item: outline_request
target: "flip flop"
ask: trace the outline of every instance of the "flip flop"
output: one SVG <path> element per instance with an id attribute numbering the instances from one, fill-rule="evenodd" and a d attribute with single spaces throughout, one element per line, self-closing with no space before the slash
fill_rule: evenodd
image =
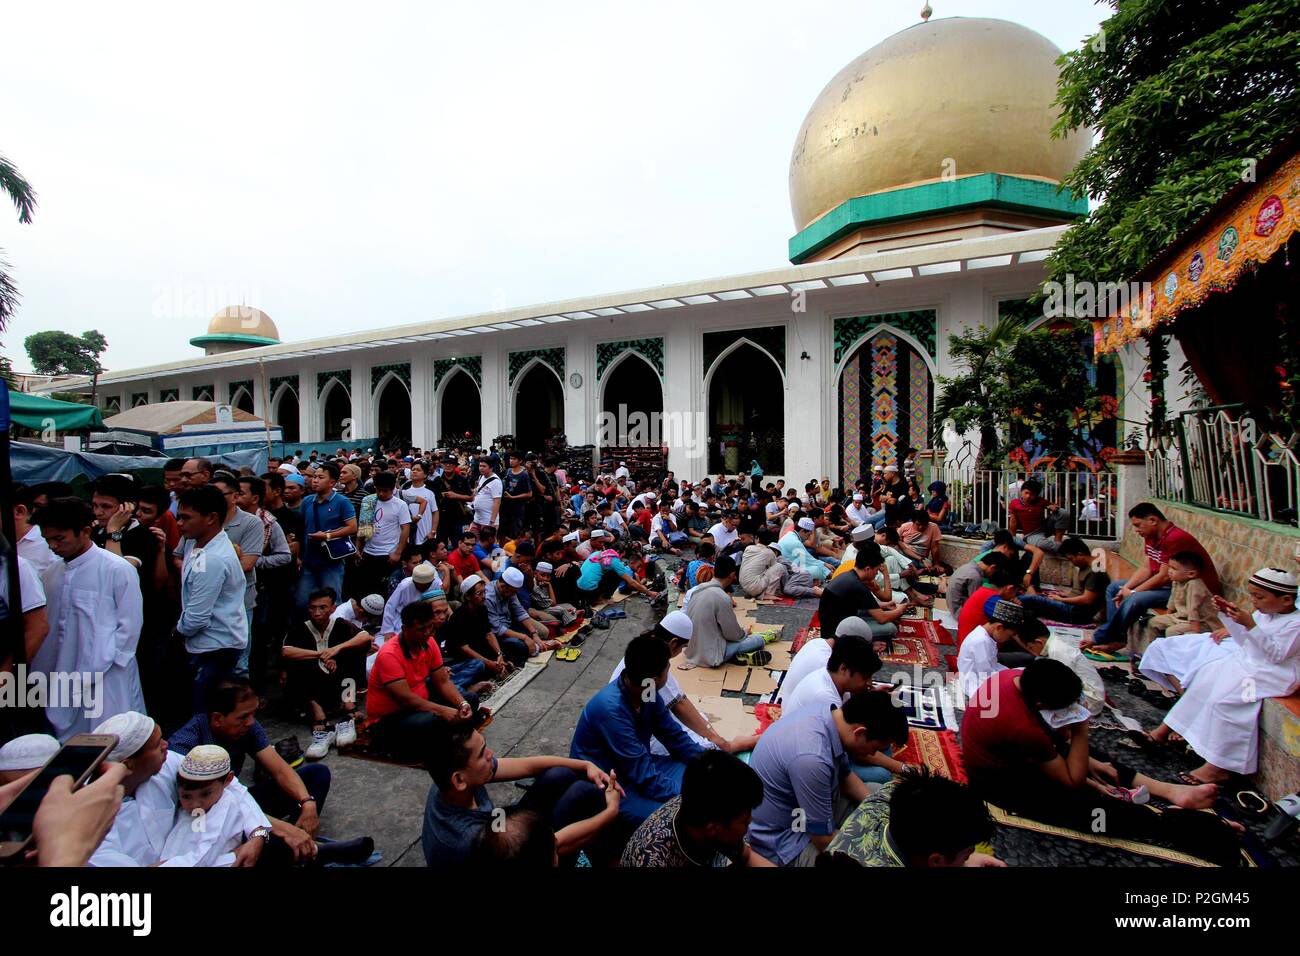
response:
<path id="1" fill-rule="evenodd" d="M 1085 657 L 1094 661 L 1112 663 L 1126 663 L 1130 661 L 1129 656 L 1122 654 L 1113 654 L 1109 652 L 1097 651 L 1086 649 L 1083 652 Z"/>
<path id="2" fill-rule="evenodd" d="M 555 659 L 569 662 L 576 661 L 581 654 L 581 649 L 573 646 L 568 646 L 555 651 L 554 656 Z"/>

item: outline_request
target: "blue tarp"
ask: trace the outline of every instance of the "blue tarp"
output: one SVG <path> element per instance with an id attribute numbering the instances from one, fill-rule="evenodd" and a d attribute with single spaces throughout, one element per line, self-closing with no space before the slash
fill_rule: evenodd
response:
<path id="1" fill-rule="evenodd" d="M 109 455 L 68 451 L 30 443 L 15 442 L 11 446 L 10 461 L 14 480 L 28 484 L 46 481 L 61 481 L 71 483 L 77 478 L 92 480 L 109 473 L 160 470 L 167 459 L 156 457 Z M 208 457 L 215 463 L 223 464 L 237 471 L 246 465 L 259 475 L 267 469 L 268 451 L 263 447 L 231 452 Z"/>

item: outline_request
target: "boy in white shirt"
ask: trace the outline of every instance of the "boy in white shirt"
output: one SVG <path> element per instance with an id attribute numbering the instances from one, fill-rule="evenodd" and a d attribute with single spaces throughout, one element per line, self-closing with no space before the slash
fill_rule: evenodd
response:
<path id="1" fill-rule="evenodd" d="M 177 807 L 173 825 L 164 841 L 159 865 L 169 867 L 208 867 L 231 866 L 235 861 L 234 850 L 255 835 L 269 840 L 270 822 L 243 787 L 230 788 L 234 778 L 228 752 L 218 745 L 199 745 L 185 755 L 177 775 Z"/>
<path id="2" fill-rule="evenodd" d="M 972 698 L 989 677 L 1008 668 L 997 659 L 1003 648 L 1021 650 L 1016 638 L 1020 636 L 1029 641 L 1035 640 L 1047 629 L 1031 614 L 1027 614 L 1022 606 L 1012 601 L 994 597 L 986 603 L 987 623 L 973 629 L 962 641 L 957 659 L 959 683 L 965 700 Z"/>

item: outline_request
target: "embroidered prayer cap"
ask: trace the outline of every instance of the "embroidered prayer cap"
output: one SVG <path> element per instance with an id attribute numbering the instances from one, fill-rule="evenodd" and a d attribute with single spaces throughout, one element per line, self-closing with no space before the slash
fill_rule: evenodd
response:
<path id="1" fill-rule="evenodd" d="M 591 532 L 590 538 L 595 539 L 602 538 L 611 536 L 608 531 L 601 529 L 596 529 Z"/>
<path id="2" fill-rule="evenodd" d="M 434 587 L 424 591 L 421 595 L 421 600 L 426 601 L 446 601 L 446 594 L 441 587 Z"/>
<path id="3" fill-rule="evenodd" d="M 986 617 L 990 621 L 1013 627 L 1017 627 L 1021 625 L 1025 618 L 1024 610 L 1022 606 L 1012 601 L 998 597 L 991 597 L 986 601 L 984 609 Z"/>
<path id="4" fill-rule="evenodd" d="M 515 588 L 522 588 L 525 583 L 525 578 L 522 572 L 516 567 L 509 567 L 502 575 L 502 580 L 507 586 Z"/>
<path id="5" fill-rule="evenodd" d="M 360 603 L 363 610 L 368 614 L 372 616 L 379 616 L 383 614 L 385 603 L 384 598 L 378 594 L 369 594 L 362 599 Z"/>
<path id="6" fill-rule="evenodd" d="M 228 752 L 222 747 L 215 745 L 198 745 L 185 755 L 178 773 L 179 777 L 190 781 L 201 782 L 223 779 L 231 772 L 231 762 Z"/>
<path id="7" fill-rule="evenodd" d="M 890 465 L 883 467 L 883 471 L 887 473 L 897 473 L 899 469 L 896 465 Z"/>
<path id="8" fill-rule="evenodd" d="M 1249 583 L 1272 593 L 1287 596 L 1293 596 L 1297 594 L 1297 580 L 1296 575 L 1283 569 L 1270 567 L 1258 569 L 1249 579 Z"/>
<path id="9" fill-rule="evenodd" d="M 277 471 L 284 473 L 287 475 L 294 475 L 298 474 L 299 470 L 296 465 L 288 462 L 284 462 L 278 467 Z"/>
<path id="10" fill-rule="evenodd" d="M 864 523 L 853 529 L 851 533 L 851 540 L 855 543 L 862 543 L 873 539 L 876 532 L 872 525 Z"/>
<path id="11" fill-rule="evenodd" d="M 141 713 L 133 711 L 127 711 L 111 717 L 104 721 L 93 731 L 97 734 L 114 734 L 120 740 L 107 757 L 109 761 L 119 762 L 134 756 L 149 740 L 156 725 L 153 719 Z"/>
<path id="12" fill-rule="evenodd" d="M 815 530 L 815 524 L 812 519 L 806 517 L 798 519 L 797 526 L 802 530 L 807 531 L 811 531 Z"/>
<path id="13" fill-rule="evenodd" d="M 543 561 L 537 563 L 534 570 L 538 573 L 553 573 L 553 566 L 548 562 Z"/>
<path id="14" fill-rule="evenodd" d="M 693 623 L 691 619 L 686 613 L 679 610 L 675 610 L 666 615 L 660 622 L 660 626 L 670 634 L 682 641 L 690 641 L 693 634 Z"/>
<path id="15" fill-rule="evenodd" d="M 425 586 L 431 583 L 436 577 L 436 568 L 430 563 L 426 562 L 422 562 L 413 569 L 412 578 L 416 585 L 421 586 Z"/>
<path id="16" fill-rule="evenodd" d="M 34 770 L 43 767 L 60 749 L 60 742 L 54 737 L 47 734 L 28 734 L 13 739 L 0 748 L 0 770 L 5 772 Z"/>
<path id="17" fill-rule="evenodd" d="M 461 585 L 461 590 L 462 594 L 467 594 L 479 583 L 484 580 L 479 574 L 471 574 L 462 580 Z"/>
<path id="18" fill-rule="evenodd" d="M 860 502 L 864 501 L 864 496 L 861 494 L 854 494 L 852 500 L 855 502 Z"/>

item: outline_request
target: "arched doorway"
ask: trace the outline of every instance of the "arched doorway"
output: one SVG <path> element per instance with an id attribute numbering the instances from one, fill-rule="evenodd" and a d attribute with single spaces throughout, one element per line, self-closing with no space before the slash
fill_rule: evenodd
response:
<path id="1" fill-rule="evenodd" d="M 300 411 L 298 397 L 292 388 L 286 385 L 280 389 L 279 395 L 275 402 L 272 418 L 273 422 L 281 428 L 283 443 L 296 443 L 300 441 Z"/>
<path id="2" fill-rule="evenodd" d="M 717 360 L 708 376 L 709 438 L 709 469 L 711 473 L 749 474 L 751 461 L 757 460 L 765 474 L 780 475 L 784 473 L 784 381 L 780 368 L 769 354 L 744 340 Z"/>
<path id="3" fill-rule="evenodd" d="M 874 465 L 901 465 L 909 447 L 923 450 L 930 446 L 931 413 L 934 399 L 934 381 L 925 357 L 893 329 L 884 326 L 858 344 L 842 368 L 839 385 L 840 481 L 847 485 L 870 473 Z"/>
<path id="4" fill-rule="evenodd" d="M 406 448 L 412 444 L 412 412 L 410 396 L 403 382 L 395 376 L 389 376 L 387 380 L 381 384 L 377 402 L 377 443 L 388 448 Z"/>
<path id="5" fill-rule="evenodd" d="M 604 417 L 599 433 L 602 446 L 623 446 L 656 447 L 663 444 L 660 421 L 664 408 L 662 384 L 656 370 L 636 352 L 625 352 L 607 371 L 603 380 L 602 410 Z"/>
<path id="6" fill-rule="evenodd" d="M 247 389 L 240 388 L 236 393 L 232 402 L 233 407 L 243 411 L 249 414 L 255 414 L 253 398 Z"/>
<path id="7" fill-rule="evenodd" d="M 331 380 L 323 396 L 323 427 L 322 436 L 324 441 L 335 441 L 342 440 L 345 427 L 350 424 L 351 412 L 351 403 L 350 396 L 346 388 L 336 380 Z"/>
<path id="8" fill-rule="evenodd" d="M 542 362 L 534 362 L 521 375 L 516 385 L 515 400 L 515 445 L 522 450 L 541 453 L 545 447 L 546 439 L 564 430 L 564 412 L 562 387 L 556 373 Z"/>
<path id="9" fill-rule="evenodd" d="M 461 443 L 471 443 L 477 446 L 482 444 L 480 435 L 482 424 L 481 396 L 477 385 L 471 375 L 462 368 L 456 367 L 443 385 L 440 404 L 441 444 L 445 447 L 453 447 Z"/>

